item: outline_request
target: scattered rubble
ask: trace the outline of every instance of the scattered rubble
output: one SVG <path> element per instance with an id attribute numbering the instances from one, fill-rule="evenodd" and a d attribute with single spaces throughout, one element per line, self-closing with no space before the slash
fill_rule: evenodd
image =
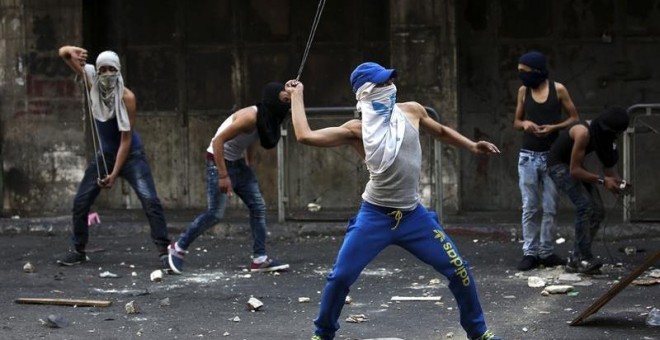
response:
<path id="1" fill-rule="evenodd" d="M 33 273 L 35 271 L 35 267 L 29 262 L 27 262 L 23 267 L 23 271 L 26 273 Z"/>
<path id="2" fill-rule="evenodd" d="M 119 275 L 108 271 L 105 271 L 99 274 L 100 279 L 101 278 L 117 278 L 121 277 Z"/>
<path id="3" fill-rule="evenodd" d="M 536 276 L 532 276 L 528 277 L 528 286 L 532 288 L 536 288 L 545 287 L 546 283 L 546 282 L 543 278 Z"/>
<path id="4" fill-rule="evenodd" d="M 307 303 L 311 301 L 312 300 L 308 297 L 299 297 L 298 300 L 299 303 Z"/>
<path id="5" fill-rule="evenodd" d="M 135 314 L 139 313 L 137 306 L 137 304 L 132 300 L 125 305 L 125 309 L 127 314 Z"/>
<path id="6" fill-rule="evenodd" d="M 636 279 L 631 282 L 633 285 L 642 286 L 649 286 L 657 284 L 660 284 L 660 278 L 642 278 L 640 279 Z"/>
<path id="7" fill-rule="evenodd" d="M 654 307 L 650 310 L 646 319 L 646 324 L 650 326 L 660 326 L 660 311 L 659 309 Z"/>
<path id="8" fill-rule="evenodd" d="M 553 286 L 548 286 L 540 293 L 545 296 L 552 294 L 565 294 L 574 289 L 574 287 L 570 285 L 551 285 Z"/>
<path id="9" fill-rule="evenodd" d="M 564 282 L 579 282 L 583 280 L 581 276 L 577 274 L 573 273 L 563 273 L 559 275 L 558 280 Z"/>
<path id="10" fill-rule="evenodd" d="M 348 316 L 345 321 L 351 323 L 359 323 L 366 322 L 370 319 L 364 314 L 352 314 Z"/>
<path id="11" fill-rule="evenodd" d="M 252 297 L 248 300 L 247 305 L 247 309 L 251 311 L 258 311 L 264 304 L 259 300 L 253 297 Z"/>
<path id="12" fill-rule="evenodd" d="M 51 314 L 45 320 L 41 319 L 38 320 L 43 324 L 41 325 L 43 325 L 50 328 L 60 328 L 64 327 L 68 325 L 68 323 L 61 315 L 57 315 Z"/>
<path id="13" fill-rule="evenodd" d="M 150 280 L 153 282 L 161 282 L 163 279 L 163 271 L 159 269 L 154 271 L 150 274 Z"/>

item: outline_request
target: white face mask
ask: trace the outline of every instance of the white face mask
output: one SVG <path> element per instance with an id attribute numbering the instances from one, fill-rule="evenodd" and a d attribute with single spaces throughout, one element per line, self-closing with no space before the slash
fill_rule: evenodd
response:
<path id="1" fill-rule="evenodd" d="M 102 92 L 109 91 L 113 91 L 117 83 L 118 77 L 118 73 L 105 73 L 107 74 L 99 75 L 99 84 Z"/>
<path id="2" fill-rule="evenodd" d="M 98 81 L 101 98 L 103 102 L 108 108 L 113 109 L 114 105 L 115 97 L 114 99 L 115 90 L 118 80 L 119 75 L 117 71 L 116 73 L 106 73 L 102 75 L 99 75 Z"/>
<path id="3" fill-rule="evenodd" d="M 374 110 L 380 115 L 389 115 L 392 111 L 396 102 L 396 96 L 397 90 L 396 85 L 392 84 L 387 86 L 379 87 L 374 87 L 368 90 L 361 93 L 358 100 L 361 102 L 365 101 L 370 102 Z"/>

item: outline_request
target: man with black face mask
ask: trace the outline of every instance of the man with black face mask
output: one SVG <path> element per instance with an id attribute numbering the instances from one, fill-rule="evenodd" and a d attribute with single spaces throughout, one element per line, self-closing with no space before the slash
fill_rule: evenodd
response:
<path id="1" fill-rule="evenodd" d="M 179 240 L 168 246 L 168 258 L 170 269 L 177 274 L 183 273 L 184 257 L 193 241 L 208 229 L 219 223 L 223 216 L 228 196 L 235 192 L 249 209 L 250 223 L 253 239 L 253 258 L 249 269 L 253 272 L 265 272 L 285 270 L 290 266 L 267 256 L 265 244 L 266 234 L 266 207 L 254 172 L 249 164 L 258 141 L 266 150 L 275 147 L 280 139 L 280 126 L 290 108 L 290 95 L 284 89 L 284 84 L 273 82 L 264 86 L 261 103 L 238 110 L 232 114 L 221 124 L 207 149 L 206 163 L 207 173 L 207 188 L 208 210 L 203 214 L 198 216 L 180 236 Z"/>
<path id="2" fill-rule="evenodd" d="M 548 175 L 546 163 L 549 150 L 559 131 L 578 120 L 578 114 L 567 90 L 562 84 L 548 79 L 548 72 L 544 55 L 539 52 L 533 51 L 520 56 L 518 67 L 519 76 L 523 84 L 518 91 L 514 123 L 514 128 L 524 131 L 518 163 L 519 183 L 522 199 L 523 257 L 517 268 L 523 271 L 531 270 L 540 265 L 548 267 L 566 264 L 565 260 L 554 253 L 553 231 L 559 196 L 554 184 Z M 568 117 L 562 119 L 562 108 Z M 539 229 L 539 214 L 541 223 Z"/>
<path id="3" fill-rule="evenodd" d="M 574 248 L 565 268 L 567 272 L 589 274 L 598 273 L 602 263 L 592 255 L 591 246 L 592 240 L 597 232 L 604 217 L 603 203 L 597 188 L 595 184 L 599 184 L 609 191 L 617 194 L 626 186 L 614 168 L 618 160 L 618 154 L 615 143 L 617 136 L 628 128 L 629 118 L 625 110 L 620 108 L 610 108 L 601 113 L 597 118 L 590 122 L 577 122 L 561 132 L 551 148 L 548 159 L 548 170 L 549 174 L 558 188 L 567 195 L 576 208 Z M 589 171 L 582 165 L 586 155 L 594 151 L 603 166 L 603 174 L 598 174 Z"/>

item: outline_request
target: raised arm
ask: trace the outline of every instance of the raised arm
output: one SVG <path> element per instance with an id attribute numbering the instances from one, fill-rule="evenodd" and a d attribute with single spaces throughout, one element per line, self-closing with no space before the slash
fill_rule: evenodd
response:
<path id="1" fill-rule="evenodd" d="M 425 108 L 417 102 L 409 102 L 399 105 L 405 105 L 403 108 L 404 112 L 412 112 L 408 116 L 417 116 L 419 119 L 419 126 L 425 131 L 431 134 L 433 138 L 442 142 L 466 149 L 474 153 L 480 154 L 484 153 L 488 154 L 495 153 L 500 153 L 499 149 L 492 143 L 485 141 L 481 141 L 475 142 L 466 137 L 455 130 L 441 124 L 429 116 Z"/>
<path id="2" fill-rule="evenodd" d="M 340 126 L 324 128 L 316 130 L 312 130 L 309 125 L 306 115 L 304 103 L 304 86 L 300 81 L 290 80 L 285 85 L 285 90 L 291 94 L 291 103 L 292 121 L 296 138 L 299 143 L 319 147 L 331 147 L 343 145 L 353 145 L 363 158 L 364 153 L 361 141 L 361 122 L 356 119 L 348 121 Z"/>
<path id="3" fill-rule="evenodd" d="M 79 47 L 73 46 L 62 46 L 58 51 L 59 56 L 63 59 L 68 66 L 73 70 L 76 75 L 81 76 L 86 76 L 84 69 L 88 55 L 87 50 Z M 92 82 L 88 81 L 87 84 Z M 89 77 L 87 79 L 89 80 Z"/>

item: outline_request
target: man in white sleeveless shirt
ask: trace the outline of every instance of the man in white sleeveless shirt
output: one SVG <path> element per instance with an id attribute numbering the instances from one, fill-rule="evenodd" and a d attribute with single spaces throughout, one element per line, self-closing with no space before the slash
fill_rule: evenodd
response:
<path id="1" fill-rule="evenodd" d="M 362 121 L 353 119 L 340 126 L 311 130 L 306 119 L 303 97 L 303 84 L 294 80 L 287 82 L 285 89 L 291 94 L 292 106 L 292 119 L 297 140 L 304 144 L 322 147 L 352 145 L 365 162 L 370 173 L 370 179 L 362 196 L 363 200 L 357 215 L 348 222 L 345 238 L 323 292 L 319 315 L 314 321 L 316 329 L 312 340 L 334 339 L 339 326 L 338 320 L 350 287 L 370 261 L 386 247 L 393 244 L 399 245 L 448 278 L 450 287 L 459 307 L 461 324 L 470 339 L 489 340 L 500 339 L 487 328 L 474 281 L 467 262 L 459 253 L 455 245 L 440 225 L 436 214 L 427 210 L 420 204 L 418 191 L 422 155 L 418 131 L 420 127 L 436 139 L 481 154 L 500 153 L 495 145 L 484 141 L 474 142 L 452 129 L 442 125 L 431 118 L 422 105 L 416 102 L 396 103 L 396 86 L 392 83 L 397 71 L 385 68 L 375 63 L 362 63 L 351 73 L 351 81 L 362 116 Z"/>
<path id="2" fill-rule="evenodd" d="M 220 222 L 223 216 L 228 196 L 235 192 L 248 208 L 250 217 L 249 222 L 253 238 L 253 257 L 249 267 L 251 272 L 264 272 L 285 270 L 289 268 L 289 264 L 283 264 L 267 255 L 265 246 L 266 234 L 266 208 L 255 173 L 249 165 L 250 156 L 259 141 L 262 147 L 269 149 L 276 146 L 280 138 L 280 125 L 290 108 L 290 95 L 284 90 L 284 84 L 272 82 L 265 86 L 261 102 L 253 106 L 246 107 L 235 112 L 221 124 L 207 149 L 207 186 L 208 210 L 203 214 L 198 216 L 180 236 L 179 240 L 170 244 L 168 258 L 171 270 L 177 274 L 183 273 L 184 257 L 193 241 L 208 229 Z"/>

